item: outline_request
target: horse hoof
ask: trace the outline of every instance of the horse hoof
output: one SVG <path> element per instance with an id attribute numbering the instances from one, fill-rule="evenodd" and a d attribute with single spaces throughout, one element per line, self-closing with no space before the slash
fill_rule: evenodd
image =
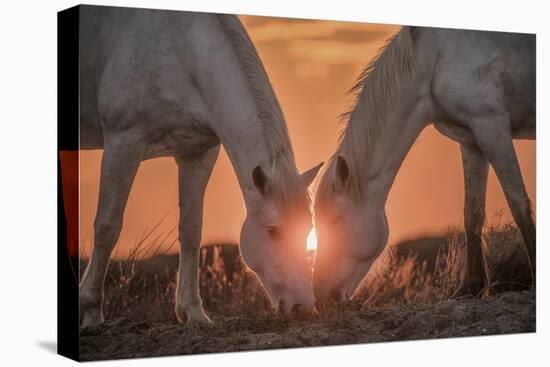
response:
<path id="1" fill-rule="evenodd" d="M 212 325 L 213 323 L 211 319 L 207 315 L 204 310 L 201 306 L 188 307 L 176 306 L 176 315 L 178 320 L 182 323 L 189 325 Z"/>
<path id="2" fill-rule="evenodd" d="M 101 312 L 98 308 L 89 308 L 85 310 L 81 309 L 80 326 L 81 328 L 95 326 L 102 324 L 104 322 L 104 318 Z"/>
<path id="3" fill-rule="evenodd" d="M 199 318 L 197 317 L 188 319 L 187 324 L 192 326 L 196 325 L 203 326 L 210 326 L 214 324 L 212 320 L 206 315 L 204 313 L 204 316 Z"/>
<path id="4" fill-rule="evenodd" d="M 490 290 L 485 284 L 485 282 L 467 281 L 463 281 L 457 290 L 452 294 L 451 298 L 454 299 L 458 298 L 471 297 L 482 298 L 490 295 Z"/>
<path id="5" fill-rule="evenodd" d="M 89 292 L 81 289 L 79 300 L 80 310 L 80 327 L 96 326 L 104 322 L 104 319 L 102 311 L 102 297 L 94 293 Z"/>

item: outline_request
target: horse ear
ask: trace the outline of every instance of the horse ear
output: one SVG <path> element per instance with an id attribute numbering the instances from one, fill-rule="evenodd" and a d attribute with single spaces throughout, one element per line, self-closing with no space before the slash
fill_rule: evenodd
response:
<path id="1" fill-rule="evenodd" d="M 324 162 L 321 162 L 321 163 L 314 167 L 302 173 L 301 174 L 300 176 L 306 187 L 310 186 L 317 175 L 321 167 L 323 166 Z"/>
<path id="2" fill-rule="evenodd" d="M 336 169 L 335 167 L 336 175 L 336 181 L 337 185 L 339 188 L 343 188 L 347 187 L 348 182 L 349 178 L 349 167 L 346 160 L 343 156 L 339 155 L 336 159 Z"/>
<path id="3" fill-rule="evenodd" d="M 262 195 L 266 195 L 269 191 L 270 185 L 270 178 L 268 177 L 260 166 L 258 166 L 253 170 L 252 175 L 253 181 L 255 186 Z"/>

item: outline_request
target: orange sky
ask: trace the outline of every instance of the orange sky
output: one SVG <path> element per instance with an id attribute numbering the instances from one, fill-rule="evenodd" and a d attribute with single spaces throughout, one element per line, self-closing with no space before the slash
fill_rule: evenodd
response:
<path id="1" fill-rule="evenodd" d="M 298 20 L 264 17 L 242 16 L 242 20 L 256 46 L 286 117 L 299 169 L 306 170 L 321 161 L 326 161 L 335 150 L 338 133 L 342 127 L 337 117 L 348 108 L 350 100 L 346 93 L 361 70 L 387 38 L 400 28 L 395 26 L 341 22 Z M 437 234 L 462 224 L 463 182 L 459 146 L 428 127 L 420 136 L 403 164 L 388 199 L 387 211 L 390 228 L 390 244 L 404 239 L 427 234 Z M 124 219 L 124 226 L 115 253 L 116 257 L 124 257 L 133 243 L 164 216 L 168 215 L 153 237 L 167 233 L 177 224 L 178 212 L 177 197 L 177 168 L 172 158 L 159 158 L 142 163 L 132 189 Z M 219 242 L 237 242 L 244 215 L 242 196 L 234 173 L 226 154 L 222 151 L 208 186 L 205 201 L 203 233 L 203 243 Z M 90 253 L 93 223 L 97 204 L 101 151 L 81 151 L 81 203 L 80 244 L 86 254 Z M 520 141 L 516 146 L 527 189 L 535 210 L 535 142 Z M 503 211 L 504 221 L 512 218 L 499 185 L 492 170 L 489 179 L 487 206 L 487 217 L 492 220 L 497 212 Z M 177 235 L 175 231 L 167 244 Z M 170 251 L 177 251 L 177 246 Z"/>

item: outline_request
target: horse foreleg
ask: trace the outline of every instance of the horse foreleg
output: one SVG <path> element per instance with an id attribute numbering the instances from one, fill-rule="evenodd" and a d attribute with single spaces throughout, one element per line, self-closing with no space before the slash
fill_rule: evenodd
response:
<path id="1" fill-rule="evenodd" d="M 199 263 L 203 208 L 203 200 L 206 187 L 219 152 L 219 146 L 208 151 L 198 159 L 175 158 L 179 169 L 179 198 L 180 212 L 179 229 L 180 251 L 180 261 L 178 273 L 175 304 L 175 310 L 177 318 L 181 322 L 210 324 L 211 321 L 203 309 L 199 288 Z"/>
<path id="2" fill-rule="evenodd" d="M 466 234 L 466 269 L 462 285 L 456 295 L 464 295 L 468 294 L 477 295 L 481 295 L 483 290 L 489 283 L 489 272 L 483 251 L 481 234 L 485 218 L 485 203 L 488 172 L 488 161 L 477 147 L 461 145 L 461 151 L 463 164 L 465 197 L 464 208 L 464 222 Z"/>
<path id="3" fill-rule="evenodd" d="M 98 207 L 94 225 L 94 245 L 93 252 L 80 284 L 80 320 L 81 326 L 95 325 L 103 322 L 102 304 L 103 300 L 103 288 L 106 271 L 111 253 L 119 237 L 122 225 L 123 214 L 131 187 L 141 160 L 141 152 L 134 144 L 126 142 L 121 144 L 106 144 L 102 158 Z"/>
<path id="4" fill-rule="evenodd" d="M 510 130 L 506 123 L 503 127 L 502 120 L 493 122 L 491 121 L 484 121 L 475 125 L 474 131 L 474 135 L 479 146 L 493 167 L 502 187 L 513 217 L 521 232 L 525 244 L 531 271 L 533 282 L 535 281 L 536 267 L 535 255 L 536 241 L 536 232 L 529 198 L 522 177 L 519 165 L 513 144 L 512 137 Z"/>

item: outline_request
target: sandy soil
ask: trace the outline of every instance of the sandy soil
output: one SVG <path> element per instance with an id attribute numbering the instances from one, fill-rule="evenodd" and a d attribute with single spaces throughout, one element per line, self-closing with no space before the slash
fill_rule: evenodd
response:
<path id="1" fill-rule="evenodd" d="M 210 327 L 188 326 L 178 324 L 170 325 L 145 322 L 135 322 L 120 318 L 106 321 L 102 326 L 81 329 L 81 360 L 95 360 L 238 351 L 390 341 L 531 332 L 535 332 L 535 291 L 503 293 L 484 300 L 471 298 L 426 305 L 416 304 L 401 305 L 384 308 L 369 309 L 356 304 L 343 306 L 307 319 L 291 319 L 275 316 L 214 317 L 215 324 Z"/>

